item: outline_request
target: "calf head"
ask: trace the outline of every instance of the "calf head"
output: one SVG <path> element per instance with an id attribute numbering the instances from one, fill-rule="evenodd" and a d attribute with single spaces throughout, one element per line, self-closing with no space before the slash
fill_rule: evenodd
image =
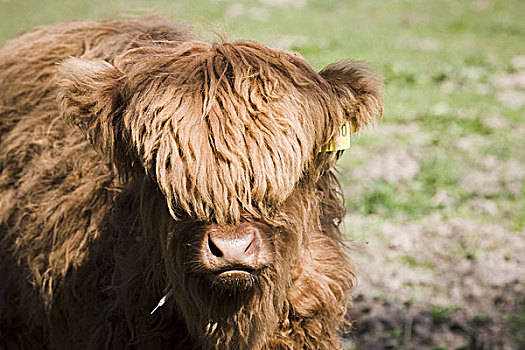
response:
<path id="1" fill-rule="evenodd" d="M 62 114 L 83 130 L 96 149 L 111 162 L 122 179 L 141 183 L 141 214 L 144 233 L 159 245 L 168 282 L 175 290 L 174 305 L 183 316 L 190 332 L 208 346 L 242 348 L 259 346 L 274 333 L 280 322 L 293 308 L 290 289 L 300 274 L 302 262 L 313 241 L 319 239 L 332 240 L 332 250 L 340 250 L 342 244 L 338 226 L 343 212 L 338 195 L 339 188 L 332 172 L 334 154 L 320 152 L 333 137 L 344 122 L 349 122 L 355 130 L 373 122 L 376 115 L 382 112 L 381 82 L 359 62 L 345 61 L 332 64 L 316 74 L 298 54 L 270 48 L 251 42 L 213 44 L 193 41 L 178 43 L 155 43 L 131 50 L 110 63 L 72 58 L 62 63 L 58 69 L 59 99 Z"/>

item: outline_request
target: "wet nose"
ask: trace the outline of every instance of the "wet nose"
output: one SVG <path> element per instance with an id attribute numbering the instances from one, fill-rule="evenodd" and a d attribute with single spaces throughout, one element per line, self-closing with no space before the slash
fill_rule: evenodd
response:
<path id="1" fill-rule="evenodd" d="M 220 231 L 213 231 L 208 233 L 207 237 L 207 241 L 204 245 L 205 252 L 211 268 L 215 270 L 225 270 L 231 268 L 258 269 L 259 257 L 262 245 L 260 232 L 256 229 L 249 229 L 241 232 L 237 232 L 233 235 Z"/>

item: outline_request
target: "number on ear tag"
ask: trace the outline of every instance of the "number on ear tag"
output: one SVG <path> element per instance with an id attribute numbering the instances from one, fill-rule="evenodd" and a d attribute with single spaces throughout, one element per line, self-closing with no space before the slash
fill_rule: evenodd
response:
<path id="1" fill-rule="evenodd" d="M 324 152 L 329 152 L 343 150 L 350 148 L 350 134 L 353 133 L 351 128 L 350 123 L 346 122 L 340 127 L 339 131 L 331 141 L 328 144 Z"/>

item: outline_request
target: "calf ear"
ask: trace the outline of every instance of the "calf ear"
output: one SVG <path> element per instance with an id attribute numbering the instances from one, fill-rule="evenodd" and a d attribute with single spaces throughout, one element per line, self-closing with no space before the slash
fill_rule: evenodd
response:
<path id="1" fill-rule="evenodd" d="M 123 84 L 124 73 L 109 63 L 101 60 L 94 61 L 75 58 L 70 58 L 60 63 L 57 69 L 58 99 L 61 115 L 80 128 L 97 150 L 103 154 L 119 168 L 118 163 L 124 162 L 123 143 L 122 111 L 124 103 L 122 97 L 121 91 Z"/>
<path id="2" fill-rule="evenodd" d="M 374 123 L 377 117 L 382 118 L 383 110 L 383 97 L 384 85 L 382 79 L 371 72 L 363 62 L 346 60 L 337 62 L 330 64 L 320 71 L 319 73 L 333 88 L 338 104 L 343 110 L 345 120 L 350 122 L 354 131 L 359 131 L 362 127 Z"/>

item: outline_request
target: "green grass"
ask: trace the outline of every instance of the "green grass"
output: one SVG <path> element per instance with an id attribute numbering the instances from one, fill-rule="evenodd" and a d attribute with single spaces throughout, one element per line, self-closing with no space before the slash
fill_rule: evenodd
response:
<path id="1" fill-rule="evenodd" d="M 412 256 L 406 255 L 399 257 L 400 262 L 401 262 L 405 264 L 412 268 L 422 268 L 431 269 L 431 270 L 435 268 L 435 264 L 431 262 L 421 261 Z"/>
<path id="2" fill-rule="evenodd" d="M 525 332 L 523 331 L 525 328 L 525 300 L 522 295 L 522 300 L 518 301 L 517 305 L 515 310 L 506 317 L 505 323 L 510 327 L 513 332 L 512 337 L 518 347 L 521 348 L 525 347 Z"/>
<path id="3" fill-rule="evenodd" d="M 456 310 L 458 310 L 456 306 L 441 307 L 435 306 L 431 306 L 430 313 L 431 311 L 432 322 L 437 325 L 449 322 L 451 314 Z"/>

